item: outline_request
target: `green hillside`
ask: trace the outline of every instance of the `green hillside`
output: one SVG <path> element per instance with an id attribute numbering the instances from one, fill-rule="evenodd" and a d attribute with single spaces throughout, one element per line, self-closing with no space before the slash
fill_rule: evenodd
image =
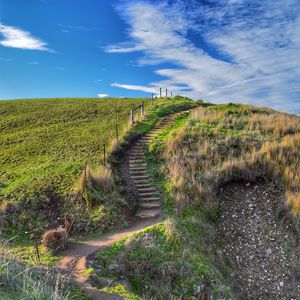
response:
<path id="1" fill-rule="evenodd" d="M 74 179 L 79 176 L 86 162 L 90 165 L 98 165 L 103 158 L 103 144 L 110 148 L 112 140 L 116 138 L 115 125 L 118 124 L 121 136 L 128 125 L 130 109 L 141 103 L 141 99 L 43 99 L 39 100 L 0 101 L 0 129 L 1 133 L 0 140 L 0 174 L 1 192 L 0 197 L 12 201 L 38 201 L 46 191 L 60 194 L 71 191 L 74 184 Z"/>
<path id="2" fill-rule="evenodd" d="M 121 223 L 127 211 L 131 209 L 120 195 L 119 190 L 114 188 L 114 181 L 110 170 L 103 168 L 103 148 L 105 143 L 107 156 L 116 138 L 116 123 L 118 128 L 118 137 L 120 142 L 129 128 L 130 109 L 145 101 L 146 116 L 152 111 L 152 118 L 134 129 L 130 134 L 134 135 L 147 131 L 156 122 L 159 115 L 184 106 L 194 105 L 194 102 L 180 98 L 176 100 L 161 99 L 151 103 L 142 99 L 37 99 L 0 102 L 0 110 L 1 114 L 0 125 L 1 130 L 0 143 L 0 214 L 5 220 L 5 231 L 9 237 L 21 234 L 27 230 L 36 229 L 41 233 L 47 228 L 52 228 L 62 223 L 64 214 L 70 215 L 76 225 L 71 228 L 74 233 L 83 233 L 108 228 L 117 220 Z M 92 172 L 95 180 L 108 182 L 102 191 L 98 188 L 90 190 L 84 189 L 82 182 L 82 174 L 86 163 L 88 167 L 88 176 Z M 140 111 L 136 111 L 136 120 L 140 119 Z"/>

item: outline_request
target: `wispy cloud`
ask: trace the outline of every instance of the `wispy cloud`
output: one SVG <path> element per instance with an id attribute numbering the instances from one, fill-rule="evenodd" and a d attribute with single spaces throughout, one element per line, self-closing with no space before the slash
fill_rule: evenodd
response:
<path id="1" fill-rule="evenodd" d="M 98 30 L 100 29 L 96 27 L 92 27 L 80 26 L 75 25 L 61 24 L 56 25 L 59 27 L 61 32 L 68 33 L 72 31 L 77 31 L 86 32 Z"/>
<path id="2" fill-rule="evenodd" d="M 157 93 L 157 88 L 155 87 L 149 87 L 137 85 L 130 85 L 126 84 L 112 83 L 111 85 L 112 87 L 116 87 L 130 90 L 141 91 L 152 93 Z"/>
<path id="3" fill-rule="evenodd" d="M 97 94 L 97 97 L 100 98 L 104 98 L 109 96 L 109 95 L 104 93 L 101 93 Z"/>
<path id="4" fill-rule="evenodd" d="M 3 37 L 3 38 L 0 42 L 0 46 L 16 48 L 28 50 L 36 50 L 53 52 L 54 51 L 48 48 L 46 43 L 39 39 L 31 35 L 31 33 L 15 27 L 5 25 L 0 23 L 0 33 Z"/>
<path id="5" fill-rule="evenodd" d="M 129 40 L 115 45 L 108 46 L 106 51 L 112 53 L 126 53 L 140 50 L 144 55 L 138 62 L 140 66 L 159 65 L 165 63 L 170 63 L 175 67 L 164 69 L 157 67 L 155 73 L 163 77 L 160 81 L 149 83 L 149 87 L 124 84 L 112 84 L 115 86 L 135 90 L 150 92 L 159 87 L 167 87 L 176 93 L 180 93 L 195 98 L 201 98 L 218 103 L 231 101 L 236 102 L 249 102 L 255 104 L 269 105 L 279 109 L 300 112 L 300 71 L 300 2 L 296 0 L 276 1 L 249 1 L 245 0 L 233 1 L 220 1 L 214 0 L 207 2 L 176 0 L 172 2 L 163 1 L 152 3 L 148 1 L 128 1 L 118 7 L 118 11 L 128 24 Z"/>

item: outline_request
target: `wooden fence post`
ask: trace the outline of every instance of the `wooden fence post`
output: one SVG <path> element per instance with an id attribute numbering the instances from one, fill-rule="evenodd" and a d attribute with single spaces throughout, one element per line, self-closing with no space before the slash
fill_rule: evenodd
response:
<path id="1" fill-rule="evenodd" d="M 160 99 L 162 96 L 162 92 L 160 87 Z"/>
<path id="2" fill-rule="evenodd" d="M 133 127 L 134 123 L 134 111 L 135 110 L 131 109 L 131 124 Z"/>
<path id="3" fill-rule="evenodd" d="M 141 116 L 144 117 L 144 102 L 142 102 L 141 105 Z"/>
<path id="4" fill-rule="evenodd" d="M 118 142 L 119 140 L 119 134 L 118 129 L 118 125 L 116 122 L 116 138 Z"/>
<path id="5" fill-rule="evenodd" d="M 85 181 L 86 181 L 87 175 L 87 163 L 85 163 L 84 176 Z"/>

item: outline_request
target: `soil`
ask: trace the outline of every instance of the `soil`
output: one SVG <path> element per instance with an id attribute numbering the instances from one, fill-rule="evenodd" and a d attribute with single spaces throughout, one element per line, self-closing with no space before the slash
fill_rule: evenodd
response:
<path id="1" fill-rule="evenodd" d="M 225 245 L 223 249 L 223 256 L 230 266 L 234 292 L 237 299 L 260 299 L 285 300 L 300 299 L 300 283 L 297 279 L 296 268 L 299 267 L 299 249 L 295 238 L 293 237 L 290 224 L 282 224 L 276 215 L 276 208 L 282 199 L 282 191 L 273 184 L 261 181 L 253 183 L 240 182 L 230 183 L 221 188 L 219 197 L 220 213 L 218 224 L 218 229 L 220 240 Z"/>

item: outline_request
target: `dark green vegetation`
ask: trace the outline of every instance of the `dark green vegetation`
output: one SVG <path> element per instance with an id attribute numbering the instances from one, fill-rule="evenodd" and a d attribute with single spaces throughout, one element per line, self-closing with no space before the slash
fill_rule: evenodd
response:
<path id="1" fill-rule="evenodd" d="M 103 252 L 100 251 L 95 263 L 100 265 L 98 276 L 102 278 L 110 277 L 118 287 L 123 282 L 119 279 L 125 277 L 131 284 L 135 297 L 142 297 L 158 299 L 213 295 L 217 298 L 232 299 L 232 284 L 230 276 L 230 269 L 224 261 L 221 251 L 224 245 L 219 240 L 216 223 L 219 214 L 217 196 L 220 187 L 224 183 L 237 180 L 255 181 L 257 177 L 275 181 L 286 192 L 280 203 L 273 203 L 285 222 L 293 221 L 295 231 L 298 225 L 299 203 L 299 165 L 294 162 L 300 160 L 300 126 L 299 117 L 276 112 L 270 109 L 230 104 L 228 105 L 213 105 L 196 109 L 191 115 L 181 116 L 150 145 L 148 163 L 156 183 L 164 195 L 165 203 L 165 218 L 161 224 L 149 228 Z"/>

